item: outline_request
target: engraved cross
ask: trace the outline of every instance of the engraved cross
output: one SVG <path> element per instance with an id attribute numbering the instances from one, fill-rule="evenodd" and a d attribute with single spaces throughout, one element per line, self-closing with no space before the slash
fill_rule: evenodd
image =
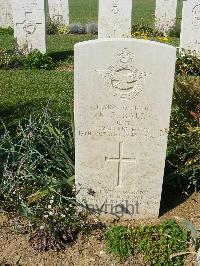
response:
<path id="1" fill-rule="evenodd" d="M 114 158 L 114 157 L 111 158 L 105 157 L 105 161 L 108 162 L 117 162 L 118 164 L 118 173 L 117 182 L 117 186 L 120 186 L 122 182 L 123 176 L 123 168 L 122 164 L 125 163 L 136 163 L 136 158 L 127 158 L 123 157 L 123 153 L 124 153 L 123 149 L 124 144 L 125 143 L 121 142 L 119 144 L 119 153 L 118 158 Z"/>
<path id="2" fill-rule="evenodd" d="M 57 12 L 59 13 L 54 15 L 54 19 L 59 22 L 62 22 L 63 20 L 63 16 L 59 14 L 61 13 Z"/>
<path id="3" fill-rule="evenodd" d="M 22 21 L 24 22 L 19 23 L 19 22 L 15 24 L 20 25 L 24 26 L 23 27 L 23 30 L 28 34 L 33 34 L 35 32 L 36 26 L 42 24 L 38 22 L 38 23 L 33 21 L 32 18 L 33 13 L 31 12 L 25 12 L 25 20 Z"/>

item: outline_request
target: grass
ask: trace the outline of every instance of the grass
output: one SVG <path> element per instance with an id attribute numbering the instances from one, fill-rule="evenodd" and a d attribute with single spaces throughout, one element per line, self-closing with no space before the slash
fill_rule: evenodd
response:
<path id="1" fill-rule="evenodd" d="M 72 100 L 73 90 L 73 74 L 60 71 L 28 71 L 23 70 L 19 71 L 0 71 L 0 115 L 10 126 L 19 119 L 33 111 L 37 112 L 43 108 L 47 103 L 50 100 L 55 108 L 53 109 L 62 116 L 65 121 L 69 120 L 67 116 L 69 104 Z M 48 53 L 52 56 L 55 61 L 61 61 L 65 63 L 71 63 L 73 59 L 73 48 L 75 43 L 97 38 L 97 36 L 93 35 L 51 35 L 47 37 Z M 82 23 L 87 23 L 93 21 L 97 21 L 98 11 L 98 0 L 69 0 L 70 10 L 70 18 L 71 22 L 79 21 Z M 155 0 L 135 0 L 133 3 L 133 18 L 135 24 L 143 21 L 153 25 L 153 20 L 155 8 Z M 14 43 L 14 37 L 7 35 L 0 35 L 0 48 L 9 49 L 13 47 Z M 172 38 L 172 44 L 178 46 L 179 38 Z M 182 1 L 179 1 L 179 14 Z"/>
<path id="2" fill-rule="evenodd" d="M 93 39 L 98 37 L 94 35 L 50 35 L 52 36 L 48 36 L 48 53 L 53 57 L 55 61 L 66 61 L 68 62 L 69 57 L 71 57 L 73 56 L 74 46 L 76 43 Z"/>
<path id="3" fill-rule="evenodd" d="M 75 49 L 73 48 L 76 43 L 83 41 L 85 41 L 97 38 L 97 36 L 95 35 L 83 34 L 85 35 L 48 35 L 47 38 L 47 45 L 48 53 L 53 53 L 57 52 L 60 53 L 64 51 L 72 51 Z M 13 36 L 5 35 L 0 35 L 0 49 L 9 49 L 13 48 L 14 44 L 14 38 Z"/>
<path id="4" fill-rule="evenodd" d="M 69 0 L 70 16 L 70 23 L 76 22 L 80 22 L 84 24 L 89 23 L 95 21 L 97 21 L 98 13 L 98 0 Z"/>
<path id="5" fill-rule="evenodd" d="M 17 124 L 19 119 L 24 117 L 28 117 L 32 113 L 38 113 L 50 102 L 54 112 L 58 113 L 66 123 L 70 123 L 70 106 L 72 102 L 73 96 L 73 74 L 68 72 L 60 71 L 25 70 L 13 71 L 5 71 L 1 70 L 0 73 L 0 116 L 3 120 L 8 128 L 12 128 L 13 126 Z"/>
<path id="6" fill-rule="evenodd" d="M 9 128 L 17 124 L 19 119 L 28 117 L 31 112 L 37 113 L 40 112 L 47 104 L 50 100 L 53 110 L 56 112 L 62 117 L 62 120 L 68 123 L 70 119 L 70 107 L 73 97 L 73 73 L 57 70 L 52 71 L 30 70 L 12 70 L 8 71 L 0 70 L 0 116 Z M 75 43 L 94 38 L 97 36 L 85 35 L 76 35 L 64 36 L 52 35 L 48 37 L 48 53 L 57 61 L 61 61 L 66 62 L 70 61 L 73 54 L 73 47 Z M 14 43 L 13 36 L 1 36 L 0 41 L 0 48 L 12 48 Z"/>
<path id="7" fill-rule="evenodd" d="M 73 90 L 73 73 L 55 70 L 55 71 L 20 70 L 16 71 L 17 70 L 6 71 L 0 70 L 0 116 L 6 123 L 9 127 L 17 123 L 18 119 L 28 116 L 31 112 L 38 112 L 44 108 L 49 101 L 51 101 L 55 111 L 62 116 L 64 121 L 69 121 L 69 105 L 72 100 Z M 74 44 L 79 42 L 97 38 L 95 35 L 50 35 L 48 38 L 48 53 L 53 57 L 55 61 L 62 61 L 64 64 L 73 62 L 73 56 Z M 0 41 L 0 48 L 12 48 L 14 43 L 13 36 L 1 36 Z M 175 38 L 173 40 L 173 44 L 177 45 L 179 39 Z"/>
<path id="8" fill-rule="evenodd" d="M 9 49 L 13 47 L 13 45 L 14 41 L 13 36 L 7 35 L 1 35 L 0 33 L 0 49 Z"/>
<path id="9" fill-rule="evenodd" d="M 14 71 L 16 70 L 6 71 L 1 70 L 0 73 L 0 115 L 8 124 L 12 124 L 18 119 L 28 114 L 35 108 L 36 112 L 46 105 L 49 99 L 55 106 L 55 110 L 64 117 L 64 120 L 67 120 L 66 113 L 69 106 L 69 102 L 72 100 L 73 82 L 73 74 L 61 71 L 38 71 L 36 70 L 32 71 L 22 70 Z M 48 38 L 48 52 L 56 61 L 71 62 L 73 55 L 73 48 L 75 43 L 91 39 L 98 38 L 94 35 L 50 35 Z M 0 48 L 12 48 L 14 41 L 11 36 L 1 36 L 0 41 Z M 177 40 L 175 37 L 172 42 L 177 46 Z"/>
<path id="10" fill-rule="evenodd" d="M 72 23 L 76 22 L 80 22 L 84 24 L 96 21 L 98 20 L 98 0 L 69 0 L 70 14 L 70 22 Z M 147 23 L 152 26 L 154 21 L 154 17 L 156 2 L 156 0 L 133 0 L 133 13 L 132 11 L 133 22 L 136 24 L 142 22 L 140 21 L 144 21 Z M 181 15 L 181 12 L 182 0 L 178 0 L 178 6 L 177 15 L 180 19 Z M 180 20 L 179 23 L 180 25 Z"/>
<path id="11" fill-rule="evenodd" d="M 99 20 L 98 19 L 98 0 L 71 0 L 69 1 L 70 13 L 70 21 L 71 23 L 76 22 L 80 22 L 84 24 Z M 149 21 L 152 23 L 154 17 L 155 5 L 155 0 L 134 0 L 133 3 L 133 16 L 134 22 L 138 23 L 141 19 L 143 19 L 148 18 L 148 22 Z"/>
<path id="12" fill-rule="evenodd" d="M 139 23 L 144 22 L 150 25 L 151 26 L 153 26 L 154 21 L 155 5 L 156 7 L 155 0 L 139 0 L 135 1 L 133 0 L 133 5 L 132 20 L 134 24 L 135 24 Z"/>

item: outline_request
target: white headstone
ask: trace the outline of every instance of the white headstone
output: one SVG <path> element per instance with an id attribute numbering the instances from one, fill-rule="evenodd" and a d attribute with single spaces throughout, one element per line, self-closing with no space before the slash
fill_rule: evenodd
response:
<path id="1" fill-rule="evenodd" d="M 145 218 L 158 216 L 159 211 L 165 162 L 168 132 L 170 117 L 176 57 L 176 49 L 168 45 L 143 40 L 129 39 L 105 39 L 80 43 L 75 45 L 75 118 L 76 184 L 78 193 L 77 200 L 88 205 L 91 210 L 96 211 L 107 217 L 111 214 L 125 218 Z"/>
<path id="2" fill-rule="evenodd" d="M 132 0 L 99 0 L 99 9 L 98 30 L 98 38 L 114 38 L 131 37 L 131 27 L 132 5 Z"/>
<path id="3" fill-rule="evenodd" d="M 155 22 L 155 26 L 156 30 L 161 31 L 159 32 L 167 33 L 175 26 L 176 22 L 177 3 L 177 0 L 156 0 Z"/>
<path id="4" fill-rule="evenodd" d="M 68 26 L 69 24 L 69 7 L 68 0 L 48 0 L 49 8 L 49 15 L 51 19 L 52 20 L 58 22 L 63 25 Z"/>
<path id="5" fill-rule="evenodd" d="M 200 56 L 200 0 L 190 0 L 186 1 L 183 1 L 183 2 L 182 22 L 181 26 L 180 47 L 188 51 L 194 52 L 196 55 Z"/>
<path id="6" fill-rule="evenodd" d="M 12 12 L 11 4 L 11 0 L 0 0 L 0 27 L 4 28 L 13 27 Z"/>
<path id="7" fill-rule="evenodd" d="M 45 9 L 46 5 L 44 0 L 12 0 L 13 15 L 14 27 L 14 33 L 19 49 L 23 50 L 27 52 L 31 52 L 32 50 L 36 49 L 43 53 L 47 52 L 46 51 L 46 30 Z"/>

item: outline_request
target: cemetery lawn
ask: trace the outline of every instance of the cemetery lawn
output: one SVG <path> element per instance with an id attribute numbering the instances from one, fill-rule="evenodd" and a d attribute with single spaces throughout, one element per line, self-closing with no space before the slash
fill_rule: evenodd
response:
<path id="1" fill-rule="evenodd" d="M 98 18 L 98 0 L 69 0 L 70 14 L 70 23 L 80 22 L 80 23 L 84 24 L 93 22 L 97 22 Z M 135 24 L 141 23 L 145 22 L 151 26 L 153 26 L 155 8 L 156 0 L 134 0 L 133 3 L 133 20 Z M 178 1 L 178 5 L 177 14 L 178 21 L 177 23 L 179 27 L 180 25 L 180 21 L 182 5 L 182 1 Z"/>
<path id="2" fill-rule="evenodd" d="M 7 71 L 1 70 L 0 73 L 0 116 L 3 120 L 9 129 L 14 125 L 18 124 L 19 119 L 29 117 L 30 113 L 39 113 L 49 102 L 49 106 L 52 107 L 53 111 L 62 116 L 65 122 L 69 122 L 70 118 L 70 106 L 72 102 L 73 94 L 73 74 L 70 72 L 62 71 L 54 70 L 56 71 L 34 70 L 17 70 L 19 71 L 11 70 Z"/>
<path id="3" fill-rule="evenodd" d="M 71 34 L 67 35 L 48 35 L 47 38 L 47 53 L 54 53 L 55 58 L 57 55 L 57 60 L 61 59 L 62 61 L 64 55 L 64 58 L 72 54 L 74 49 L 74 45 L 79 42 L 85 41 L 97 38 L 97 36 L 96 35 L 82 34 L 80 35 L 78 34 L 74 35 Z M 6 35 L 0 35 L 0 49 L 10 49 L 14 48 L 15 41 L 13 37 L 14 36 Z"/>
<path id="4" fill-rule="evenodd" d="M 97 38 L 97 35 L 50 35 L 47 40 L 48 44 L 48 53 L 59 65 L 56 70 L 47 71 L 45 70 L 0 70 L 0 116 L 6 123 L 9 128 L 17 124 L 19 119 L 29 116 L 30 113 L 39 113 L 50 101 L 50 105 L 55 112 L 62 117 L 63 122 L 69 123 L 70 110 L 69 110 L 72 103 L 73 95 L 73 61 L 74 45 L 79 42 Z M 0 41 L 0 49 L 12 49 L 14 45 L 14 41 L 13 36 L 1 36 Z M 179 39 L 177 38 L 172 38 L 171 40 L 173 45 L 178 45 Z"/>
<path id="5" fill-rule="evenodd" d="M 40 70 L 0 70 L 0 116 L 6 124 L 9 129 L 18 124 L 19 119 L 25 118 L 29 117 L 30 113 L 38 113 L 49 104 L 53 111 L 59 115 L 64 123 L 69 123 L 70 119 L 70 106 L 72 105 L 73 93 L 73 48 L 75 43 L 97 37 L 94 35 L 73 35 L 65 36 L 53 35 L 48 37 L 48 52 L 55 62 L 60 63 L 57 69 L 52 71 Z M 0 49 L 8 49 L 13 47 L 13 38 L 10 36 L 1 36 L 4 38 L 0 38 Z M 2 128 L 1 124 L 0 131 Z"/>

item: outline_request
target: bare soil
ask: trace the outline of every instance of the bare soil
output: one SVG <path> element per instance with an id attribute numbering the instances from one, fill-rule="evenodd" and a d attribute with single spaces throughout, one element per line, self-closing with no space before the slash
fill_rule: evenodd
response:
<path id="1" fill-rule="evenodd" d="M 24 235 L 16 234 L 13 220 L 8 217 L 5 213 L 0 213 L 0 265 L 4 265 L 2 264 L 4 257 L 8 264 L 3 264 L 9 266 L 14 266 L 17 261 L 19 261 L 20 265 L 33 266 L 74 266 L 107 266 L 130 265 L 135 265 L 142 266 L 146 265 L 140 256 L 137 254 L 129 259 L 126 263 L 121 264 L 113 257 L 105 253 L 105 249 L 103 235 L 103 230 L 95 230 L 91 235 L 85 236 L 80 236 L 74 244 L 66 247 L 64 251 L 56 252 L 51 251 L 40 253 L 36 251 L 29 245 L 28 238 Z M 163 197 L 166 203 L 167 200 L 167 207 L 165 207 L 163 203 L 161 213 L 164 212 L 159 219 L 142 221 L 137 222 L 132 220 L 131 225 L 135 226 L 141 224 L 157 223 L 167 219 L 174 218 L 174 217 L 178 220 L 182 218 L 190 219 L 199 230 L 200 228 L 200 193 L 195 193 L 183 200 L 183 203 L 177 202 L 176 203 L 174 199 L 176 195 L 167 196 L 168 198 Z M 195 256 L 191 253 L 185 257 L 185 265 L 188 266 L 195 265 L 194 260 Z M 187 252 L 195 252 L 191 247 Z M 130 225 L 130 221 L 126 223 Z M 178 205 L 173 207 L 173 204 Z"/>

